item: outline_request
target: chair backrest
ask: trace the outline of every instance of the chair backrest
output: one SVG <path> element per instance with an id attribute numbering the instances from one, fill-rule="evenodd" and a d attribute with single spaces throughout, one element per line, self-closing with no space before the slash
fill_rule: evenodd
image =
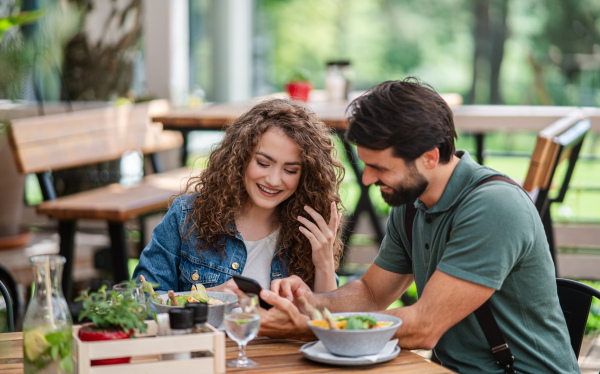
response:
<path id="1" fill-rule="evenodd" d="M 157 100 L 151 102 L 115 107 L 92 109 L 34 117 L 16 119 L 11 121 L 10 141 L 19 171 L 23 173 L 39 173 L 92 164 L 119 159 L 125 151 L 139 150 L 145 154 L 182 147 L 183 139 L 180 133 L 162 130 L 161 124 L 151 122 L 151 117 L 168 111 L 169 105 L 167 101 Z"/>
<path id="2" fill-rule="evenodd" d="M 523 187 L 527 191 L 532 195 L 540 216 L 544 216 L 551 202 L 563 202 L 584 139 L 590 128 L 590 123 L 589 119 L 584 118 L 581 112 L 575 112 L 568 116 L 562 118 L 539 132 Z M 553 181 L 557 167 L 564 161 L 568 161 L 568 166 L 562 181 Z M 558 194 L 555 198 L 549 199 L 549 191 L 553 185 L 558 187 Z"/>
<path id="3" fill-rule="evenodd" d="M 562 309 L 569 332 L 572 346 L 576 356 L 579 357 L 580 350 L 585 332 L 586 325 L 592 303 L 594 297 L 600 299 L 600 291 L 588 285 L 569 279 L 557 278 L 557 289 L 559 301 Z"/>
<path id="4" fill-rule="evenodd" d="M 4 299 L 6 305 L 7 321 L 8 328 L 9 332 L 14 332 L 14 323 L 13 308 L 12 299 L 7 289 L 2 282 L 1 280 L 0 283 L 0 292 L 1 294 Z"/>

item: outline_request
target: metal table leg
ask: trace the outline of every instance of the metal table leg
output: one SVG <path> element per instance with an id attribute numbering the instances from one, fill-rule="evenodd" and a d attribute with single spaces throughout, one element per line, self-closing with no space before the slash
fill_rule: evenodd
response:
<path id="1" fill-rule="evenodd" d="M 58 231 L 60 240 L 59 247 L 59 254 L 65 257 L 66 260 L 65 265 L 63 270 L 62 283 L 63 292 L 67 300 L 71 300 L 73 279 L 73 269 L 75 257 L 74 255 L 75 241 L 75 233 L 77 228 L 76 221 L 61 221 L 58 222 Z"/>
<path id="2" fill-rule="evenodd" d="M 344 243 L 344 252 L 339 265 L 343 265 L 347 257 L 349 239 L 353 232 L 361 212 L 367 211 L 369 215 L 372 227 L 374 229 L 377 240 L 381 243 L 385 235 L 385 231 L 381 224 L 369 197 L 369 186 L 365 186 L 362 182 L 362 172 L 358 166 L 358 157 L 355 150 L 351 145 L 344 141 L 343 142 L 344 148 L 360 187 L 360 194 L 358 202 L 353 212 L 344 226 L 342 230 L 342 239 Z"/>
<path id="3" fill-rule="evenodd" d="M 476 154 L 477 160 L 480 165 L 484 165 L 484 133 L 475 133 L 474 136 L 475 136 L 476 146 Z"/>
<path id="4" fill-rule="evenodd" d="M 129 255 L 128 257 L 126 234 L 125 228 L 123 222 L 108 222 L 110 239 L 111 241 L 111 253 L 113 261 L 113 274 L 115 282 L 119 282 L 129 280 L 128 263 Z"/>

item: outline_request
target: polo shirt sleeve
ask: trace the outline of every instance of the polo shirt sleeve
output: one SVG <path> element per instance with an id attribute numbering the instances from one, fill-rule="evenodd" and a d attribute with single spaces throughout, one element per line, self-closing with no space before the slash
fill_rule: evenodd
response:
<path id="1" fill-rule="evenodd" d="M 376 265 L 388 271 L 399 274 L 413 274 L 411 253 L 406 249 L 409 248 L 408 239 L 405 233 L 404 219 L 405 211 L 403 207 L 393 207 L 387 222 L 386 229 L 386 234 L 383 240 L 379 251 L 374 261 Z"/>
<path id="2" fill-rule="evenodd" d="M 513 268 L 523 260 L 534 245 L 536 230 L 540 230 L 541 224 L 535 223 L 541 219 L 529 198 L 519 187 L 502 182 L 490 182 L 473 190 L 458 207 L 454 216 L 449 240 L 437 269 L 452 276 L 487 287 L 499 290 Z"/>

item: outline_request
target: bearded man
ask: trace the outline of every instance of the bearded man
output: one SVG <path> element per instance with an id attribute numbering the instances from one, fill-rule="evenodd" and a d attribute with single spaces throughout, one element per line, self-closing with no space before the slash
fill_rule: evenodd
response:
<path id="1" fill-rule="evenodd" d="M 296 297 L 304 294 L 320 308 L 325 307 L 334 312 L 384 311 L 404 320 L 395 335 L 401 347 L 409 349 L 432 349 L 443 365 L 460 373 L 502 373 L 514 370 L 519 373 L 579 373 L 578 365 L 570 344 L 569 335 L 557 296 L 555 271 L 541 219 L 526 192 L 499 172 L 474 162 L 466 151 L 455 151 L 456 133 L 451 110 L 441 96 L 430 87 L 412 77 L 401 81 L 390 81 L 379 84 L 350 104 L 346 139 L 357 146 L 358 155 L 365 165 L 362 180 L 365 185 L 377 184 L 386 202 L 393 206 L 379 253 L 366 273 L 359 279 L 331 292 L 314 295 L 297 276 L 275 281 L 270 290 L 261 292 L 261 297 L 276 307 L 262 313 L 260 334 L 269 336 L 314 339 L 306 323 L 307 317 L 297 309 Z M 495 321 L 507 346 L 491 347 L 486 335 L 490 329 L 473 314 L 485 304 Z M 419 298 L 412 306 L 386 310 L 415 281 Z"/>

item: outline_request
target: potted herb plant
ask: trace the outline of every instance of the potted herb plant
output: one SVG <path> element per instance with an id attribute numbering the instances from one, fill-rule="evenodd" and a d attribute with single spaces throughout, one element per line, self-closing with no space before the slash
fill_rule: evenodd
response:
<path id="1" fill-rule="evenodd" d="M 308 74 L 305 70 L 299 69 L 294 72 L 287 83 L 285 85 L 285 91 L 289 94 L 291 99 L 306 102 L 308 101 L 310 91 L 312 90 L 312 84 Z"/>
<path id="2" fill-rule="evenodd" d="M 106 290 L 106 286 L 102 286 L 97 292 L 84 291 L 75 301 L 82 301 L 82 309 L 78 317 L 79 321 L 86 319 L 92 321 L 79 329 L 78 336 L 82 341 L 93 341 L 112 340 L 134 338 L 134 331 L 146 332 L 147 326 L 145 320 L 148 315 L 146 304 L 135 296 L 140 287 L 135 281 L 124 283 L 125 289 L 118 292 Z M 92 366 L 126 363 L 130 361 L 129 357 L 98 360 L 92 360 Z"/>

